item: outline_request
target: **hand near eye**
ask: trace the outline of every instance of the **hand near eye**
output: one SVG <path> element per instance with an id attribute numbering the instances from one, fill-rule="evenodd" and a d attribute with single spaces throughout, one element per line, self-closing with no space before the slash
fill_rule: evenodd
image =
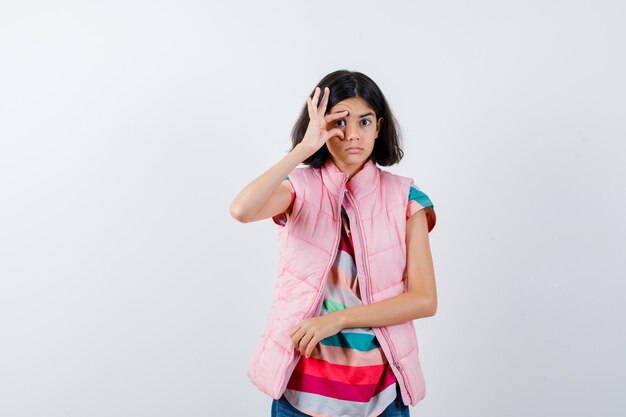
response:
<path id="1" fill-rule="evenodd" d="M 301 143 L 308 148 L 314 153 L 322 147 L 329 138 L 336 136 L 343 139 L 344 135 L 342 130 L 338 128 L 327 130 L 326 125 L 333 121 L 346 116 L 347 110 L 332 114 L 325 115 L 327 105 L 329 99 L 330 89 L 325 87 L 324 97 L 318 107 L 317 105 L 319 98 L 320 88 L 316 87 L 312 98 L 307 96 L 307 103 L 309 119 L 309 123 L 306 131 Z"/>
<path id="2" fill-rule="evenodd" d="M 293 343 L 294 348 L 302 352 L 305 356 L 309 357 L 317 344 L 322 340 L 339 332 L 343 328 L 338 315 L 332 313 L 316 317 L 310 318 L 302 320 L 291 329 L 289 333 Z"/>

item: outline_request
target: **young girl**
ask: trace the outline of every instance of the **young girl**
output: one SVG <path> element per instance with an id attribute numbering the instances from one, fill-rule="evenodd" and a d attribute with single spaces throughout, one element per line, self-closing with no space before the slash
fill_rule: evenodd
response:
<path id="1" fill-rule="evenodd" d="M 340 70 L 324 76 L 308 98 L 292 131 L 292 149 L 287 155 L 245 187 L 232 202 L 229 212 L 241 223 L 271 218 L 277 224 L 280 243 L 280 263 L 276 291 L 264 330 L 247 372 L 251 382 L 273 398 L 271 416 L 364 416 L 409 416 L 408 404 L 413 406 L 426 396 L 413 320 L 435 315 L 437 302 L 435 279 L 428 237 L 436 222 L 432 201 L 411 179 L 378 168 L 398 163 L 403 156 L 395 120 L 384 96 L 375 82 L 362 73 Z"/>

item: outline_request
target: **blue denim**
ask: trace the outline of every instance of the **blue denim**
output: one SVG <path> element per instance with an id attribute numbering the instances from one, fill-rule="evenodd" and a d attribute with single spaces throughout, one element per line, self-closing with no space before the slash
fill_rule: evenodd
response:
<path id="1" fill-rule="evenodd" d="M 291 405 L 284 395 L 277 400 L 272 399 L 271 413 L 271 417 L 310 417 L 309 415 L 301 412 Z M 405 405 L 402 401 L 400 389 L 397 382 L 396 385 L 396 390 L 397 394 L 396 398 L 378 417 L 410 417 L 409 406 Z"/>

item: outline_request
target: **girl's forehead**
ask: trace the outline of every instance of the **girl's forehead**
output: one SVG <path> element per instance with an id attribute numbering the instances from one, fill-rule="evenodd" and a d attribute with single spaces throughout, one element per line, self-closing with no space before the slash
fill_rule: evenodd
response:
<path id="1" fill-rule="evenodd" d="M 342 101 L 335 104 L 331 110 L 332 113 L 336 112 L 340 110 L 348 110 L 350 114 L 357 113 L 361 113 L 373 110 L 366 101 L 359 97 L 353 97 Z"/>

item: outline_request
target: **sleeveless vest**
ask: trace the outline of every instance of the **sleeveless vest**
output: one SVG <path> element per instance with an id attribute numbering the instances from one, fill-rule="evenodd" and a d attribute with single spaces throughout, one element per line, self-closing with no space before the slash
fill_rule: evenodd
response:
<path id="1" fill-rule="evenodd" d="M 342 203 L 349 217 L 362 302 L 365 306 L 406 292 L 406 212 L 411 179 L 382 170 L 370 159 L 350 180 L 330 159 L 319 169 L 307 167 L 294 169 L 289 175 L 296 194 L 288 221 L 278 230 L 280 257 L 275 293 L 265 326 L 247 371 L 248 379 L 262 391 L 275 399 L 279 399 L 286 389 L 290 377 L 301 355 L 293 346 L 289 330 L 304 318 L 315 317 L 320 314 L 328 274 L 333 264 L 340 238 L 341 216 L 340 208 Z M 425 397 L 425 383 L 418 355 L 419 350 L 413 320 L 400 324 L 372 328 L 399 384 L 404 404 L 414 406 Z"/>

